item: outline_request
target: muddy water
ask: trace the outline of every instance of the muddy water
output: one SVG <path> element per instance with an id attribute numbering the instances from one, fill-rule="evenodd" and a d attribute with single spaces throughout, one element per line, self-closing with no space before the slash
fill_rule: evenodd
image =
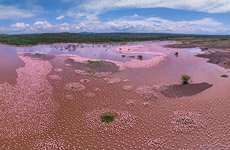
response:
<path id="1" fill-rule="evenodd" d="M 18 99 L 18 104 L 23 107 L 23 115 L 18 107 L 10 107 L 12 102 L 2 98 L 3 102 L 0 106 L 2 114 L 9 112 L 18 116 L 10 120 L 6 118 L 1 119 L 8 123 L 18 123 L 21 125 L 15 126 L 10 126 L 4 130 L 0 130 L 0 145 L 2 149 L 75 149 L 128 149 L 133 150 L 148 149 L 229 149 L 230 144 L 228 139 L 230 139 L 229 120 L 230 95 L 228 92 L 230 86 L 230 82 L 229 78 L 220 78 L 222 74 L 229 74 L 228 70 L 226 70 L 214 65 L 206 63 L 206 59 L 198 58 L 194 56 L 200 49 L 166 49 L 155 46 L 162 43 L 150 45 L 146 44 L 146 49 L 157 51 L 162 51 L 168 54 L 162 62 L 155 66 L 146 69 L 128 69 L 116 72 L 103 77 L 97 77 L 93 75 L 76 74 L 74 66 L 64 64 L 66 57 L 55 55 L 55 58 L 47 61 L 21 56 L 20 57 L 34 66 L 26 65 L 24 70 L 22 69 L 20 74 L 30 74 L 31 70 L 30 66 L 39 69 L 34 71 L 33 88 L 34 93 L 28 88 L 23 89 L 31 92 L 28 97 L 37 97 L 31 101 L 30 105 L 22 104 L 30 102 Z M 172 98 L 166 97 L 160 93 L 159 88 L 163 85 L 176 85 L 181 84 L 180 77 L 184 73 L 192 76 L 192 83 L 206 82 L 213 85 L 213 86 L 195 95 L 176 98 Z M 100 116 L 105 113 L 116 113 L 117 115 L 114 122 L 107 124 L 101 123 Z M 52 101 L 50 101 L 50 93 L 44 92 L 46 94 L 39 97 L 40 89 L 52 87 Z M 22 125 L 26 125 L 29 118 L 31 124 L 30 129 L 35 129 L 39 128 L 41 132 L 31 132 L 24 129 Z M 20 135 L 10 137 L 2 136 L 6 133 L 17 133 L 14 131 L 22 131 Z M 24 85 L 31 86 L 24 75 L 19 77 Z M 37 76 L 35 72 L 39 70 L 45 74 Z M 40 116 L 48 116 L 46 124 Z M 178 50 L 179 56 L 175 58 L 174 54 Z M 73 83 L 74 87 L 70 88 L 68 83 Z M 0 125 L 4 126 L 4 122 L 0 122 Z M 48 97 L 48 101 L 42 101 Z M 39 84 L 39 81 L 46 84 Z M 40 123 L 37 126 L 36 121 Z M 41 69 L 47 67 L 47 69 Z"/>
<path id="2" fill-rule="evenodd" d="M 117 61 L 121 61 L 123 62 L 135 59 L 138 59 L 138 55 L 142 55 L 143 56 L 143 60 L 151 58 L 151 56 L 144 54 L 140 53 L 132 54 L 124 54 L 117 52 L 116 52 L 113 50 L 122 46 L 120 45 L 100 44 L 95 45 L 93 44 L 55 44 L 51 45 L 41 45 L 30 47 L 14 48 L 19 52 L 37 53 L 42 54 L 69 54 L 76 55 L 93 59 L 113 60 Z M 128 44 L 131 45 L 136 45 L 134 44 Z M 139 43 L 135 44 L 138 45 L 138 44 Z"/>
<path id="3" fill-rule="evenodd" d="M 25 65 L 23 61 L 19 58 L 15 49 L 13 48 L 7 47 L 9 46 L 0 45 L 0 84 L 7 83 L 12 84 L 16 84 L 17 75 L 16 70 L 17 69 L 20 67 L 23 67 Z"/>

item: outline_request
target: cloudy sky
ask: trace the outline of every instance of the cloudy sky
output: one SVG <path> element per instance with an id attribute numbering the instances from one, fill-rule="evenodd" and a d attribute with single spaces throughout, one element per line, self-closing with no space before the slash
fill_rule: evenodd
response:
<path id="1" fill-rule="evenodd" d="M 0 33 L 16 34 L 23 33 L 33 33 L 56 32 L 143 32 L 148 33 L 152 32 L 163 33 L 181 33 L 204 34 L 230 34 L 230 0 L 0 0 Z"/>

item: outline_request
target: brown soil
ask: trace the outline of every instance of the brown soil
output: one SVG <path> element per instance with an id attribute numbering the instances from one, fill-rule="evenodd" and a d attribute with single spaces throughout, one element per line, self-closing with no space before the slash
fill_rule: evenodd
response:
<path id="1" fill-rule="evenodd" d="M 217 50 L 219 51 L 209 52 L 211 53 L 206 52 L 201 54 L 196 55 L 199 57 L 207 58 L 209 59 L 208 62 L 211 63 L 216 64 L 227 69 L 230 69 L 230 51 L 228 52 Z"/>
<path id="2" fill-rule="evenodd" d="M 172 98 L 179 97 L 188 96 L 192 96 L 197 94 L 211 87 L 212 87 L 212 85 L 204 82 L 205 83 L 191 84 L 187 84 L 175 85 L 171 85 L 167 87 L 164 87 L 161 91 L 161 92 L 164 96 Z"/>
<path id="3" fill-rule="evenodd" d="M 213 38 L 214 39 L 208 38 L 185 38 L 181 39 L 174 39 L 180 42 L 170 45 L 168 45 L 168 47 L 175 48 L 189 48 L 200 47 L 204 50 L 211 49 L 209 48 L 215 49 L 213 48 L 218 49 L 229 49 L 230 47 L 230 39 L 219 39 L 221 38 L 217 39 Z"/>

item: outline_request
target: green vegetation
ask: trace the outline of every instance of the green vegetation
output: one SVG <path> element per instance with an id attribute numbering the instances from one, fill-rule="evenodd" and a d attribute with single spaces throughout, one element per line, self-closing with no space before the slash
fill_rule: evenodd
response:
<path id="1" fill-rule="evenodd" d="M 110 113 L 106 113 L 108 114 L 104 114 L 99 118 L 101 118 L 101 122 L 109 123 L 114 121 L 114 120 L 116 116 L 116 114 Z"/>
<path id="2" fill-rule="evenodd" d="M 188 84 L 190 79 L 191 79 L 191 77 L 187 75 L 183 75 L 182 74 L 181 79 L 183 83 L 184 84 Z"/>
<path id="3" fill-rule="evenodd" d="M 87 61 L 87 62 L 85 66 L 85 70 L 89 73 L 93 73 L 93 74 L 97 72 L 117 72 L 119 69 L 119 67 L 115 64 L 111 62 L 105 61 L 94 61 L 91 60 Z"/>
<path id="4" fill-rule="evenodd" d="M 72 67 L 76 70 L 76 69 L 79 70 L 83 70 L 87 72 L 88 73 L 93 74 L 101 72 L 117 72 L 119 69 L 119 67 L 114 63 L 107 61 L 95 61 L 89 60 L 85 63 L 83 63 L 77 62 L 72 59 L 66 59 L 65 62 L 67 64 L 71 64 Z"/>
<path id="5" fill-rule="evenodd" d="M 101 61 L 96 61 L 88 60 L 86 66 L 87 64 L 86 69 L 86 70 L 88 73 L 92 73 L 93 74 L 97 72 L 101 72 L 98 70 L 102 70 L 100 69 L 103 68 L 104 63 Z"/>
<path id="6" fill-rule="evenodd" d="M 172 34 L 149 33 L 92 33 L 88 34 L 72 33 L 46 33 L 42 34 L 32 34 L 14 35 L 10 35 L 0 34 L 0 43 L 8 44 L 13 45 L 34 45 L 41 44 L 62 43 L 114 43 L 116 42 L 123 43 L 135 41 L 144 41 L 165 40 L 175 40 L 184 42 L 189 41 L 197 42 L 198 41 L 210 41 L 210 43 L 215 44 L 215 41 L 224 41 L 224 43 L 229 43 L 230 37 L 230 36 L 216 36 L 194 35 Z"/>
<path id="7" fill-rule="evenodd" d="M 93 61 L 89 60 L 86 62 L 90 65 L 97 66 L 102 64 L 102 61 Z"/>

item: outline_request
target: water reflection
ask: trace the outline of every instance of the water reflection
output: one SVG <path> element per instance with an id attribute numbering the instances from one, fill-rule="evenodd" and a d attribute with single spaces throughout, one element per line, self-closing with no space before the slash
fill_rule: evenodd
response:
<path id="1" fill-rule="evenodd" d="M 17 75 L 16 70 L 17 68 L 22 67 L 25 65 L 24 63 L 18 56 L 15 49 L 11 47 L 3 45 L 0 45 L 0 84 L 6 83 L 6 82 L 10 84 L 16 84 Z"/>
<path id="2" fill-rule="evenodd" d="M 113 51 L 118 47 L 121 45 L 102 45 L 82 44 L 54 44 L 52 45 L 39 45 L 31 47 L 20 47 L 14 48 L 19 52 L 37 53 L 42 54 L 50 54 L 54 55 L 59 54 L 68 54 L 79 55 L 79 56 L 88 58 L 95 59 L 109 60 L 125 62 L 134 59 L 144 60 L 149 59 L 153 56 L 139 53 L 131 54 L 126 54 Z"/>

